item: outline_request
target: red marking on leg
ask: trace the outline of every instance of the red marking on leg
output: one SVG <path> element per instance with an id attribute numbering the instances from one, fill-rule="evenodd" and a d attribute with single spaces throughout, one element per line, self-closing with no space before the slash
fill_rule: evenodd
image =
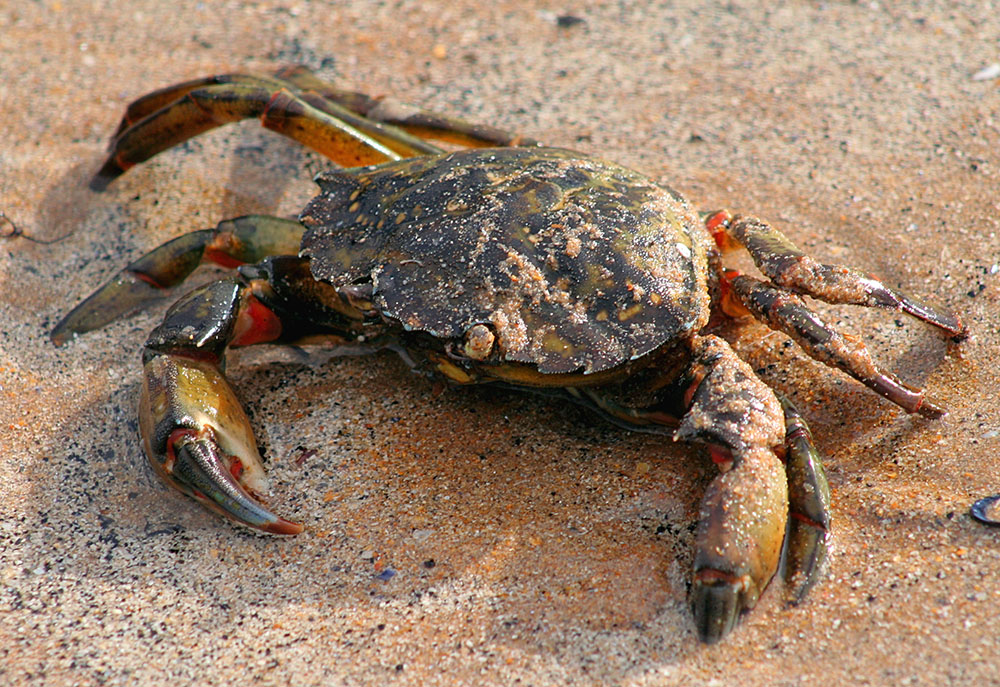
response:
<path id="1" fill-rule="evenodd" d="M 204 257 L 215 263 L 227 268 L 236 268 L 246 262 L 238 257 L 243 251 L 242 242 L 238 241 L 232 232 L 225 231 L 215 235 L 204 251 Z"/>
<path id="2" fill-rule="evenodd" d="M 244 466 L 242 461 L 237 456 L 232 456 L 229 468 L 230 473 L 235 480 L 239 481 L 244 471 Z"/>
<path id="3" fill-rule="evenodd" d="M 746 580 L 746 576 L 739 576 L 728 573 L 712 568 L 704 568 L 697 571 L 694 576 L 696 580 L 709 583 L 724 583 L 743 586 Z"/>
<path id="4" fill-rule="evenodd" d="M 127 170 L 132 168 L 136 163 L 125 159 L 121 153 L 119 153 L 114 156 L 114 161 L 123 172 L 127 171 Z"/>
<path id="5" fill-rule="evenodd" d="M 706 227 L 709 231 L 714 233 L 729 223 L 733 216 L 727 210 L 721 210 L 713 213 L 705 220 Z"/>
<path id="6" fill-rule="evenodd" d="M 786 444 L 801 441 L 811 445 L 811 436 L 801 420 L 795 423 L 794 428 L 786 433 Z"/>
<path id="7" fill-rule="evenodd" d="M 968 338 L 969 334 L 968 328 L 961 319 L 961 318 L 954 314 L 955 326 L 953 330 L 951 330 L 953 335 L 950 339 L 954 342 L 960 342 Z"/>
<path id="8" fill-rule="evenodd" d="M 795 512 L 789 512 L 789 517 L 793 518 L 810 526 L 821 530 L 826 531 L 826 527 L 820 523 L 801 513 Z"/>
<path id="9" fill-rule="evenodd" d="M 282 330 L 281 320 L 271 310 L 252 295 L 249 295 L 240 310 L 235 327 L 235 335 L 230 346 L 244 346 L 276 340 L 281 334 Z"/>
<path id="10" fill-rule="evenodd" d="M 261 114 L 261 118 L 266 118 L 269 114 L 271 109 L 281 100 L 283 100 L 283 89 L 278 89 L 273 92 L 269 100 Z"/>
<path id="11" fill-rule="evenodd" d="M 160 283 L 150 275 L 146 273 L 130 270 L 131 274 L 137 279 L 158 289 L 163 289 L 167 287 Z"/>
<path id="12" fill-rule="evenodd" d="M 705 220 L 705 226 L 712 236 L 720 250 L 727 251 L 737 248 L 738 246 L 728 234 L 726 230 L 734 217 L 727 210 L 720 210 L 709 215 Z"/>
<path id="13" fill-rule="evenodd" d="M 246 263 L 222 251 L 214 248 L 210 246 L 206 248 L 204 254 L 206 258 L 217 264 L 227 268 L 235 268 Z"/>
<path id="14" fill-rule="evenodd" d="M 691 406 L 694 395 L 703 380 L 706 373 L 702 371 L 696 373 L 694 381 L 691 383 L 685 391 L 683 398 L 684 407 L 688 408 Z"/>
<path id="15" fill-rule="evenodd" d="M 947 410 L 930 400 L 921 394 L 921 395 L 912 411 L 930 419 L 937 419 L 947 414 Z"/>
<path id="16" fill-rule="evenodd" d="M 261 112 L 260 118 L 263 126 L 279 133 L 283 131 L 288 121 L 288 115 L 293 113 L 293 108 L 301 111 L 301 107 L 296 108 L 297 103 L 292 95 L 286 89 L 281 89 L 274 92 Z"/>
<path id="17" fill-rule="evenodd" d="M 733 458 L 731 451 L 723 447 L 717 446 L 710 446 L 709 451 L 711 459 L 722 471 L 726 471 L 732 466 Z"/>
<path id="18" fill-rule="evenodd" d="M 719 305 L 722 311 L 728 316 L 732 318 L 741 318 L 751 315 L 750 311 L 745 307 L 732 288 L 732 281 L 742 275 L 738 270 L 730 269 L 724 269 L 721 274 L 719 283 L 720 291 Z"/>
<path id="19" fill-rule="evenodd" d="M 188 437 L 198 437 L 197 430 L 186 428 L 178 428 L 171 433 L 166 442 L 166 454 L 162 466 L 167 475 L 171 475 L 176 461 L 176 457 L 175 445 L 182 439 Z"/>

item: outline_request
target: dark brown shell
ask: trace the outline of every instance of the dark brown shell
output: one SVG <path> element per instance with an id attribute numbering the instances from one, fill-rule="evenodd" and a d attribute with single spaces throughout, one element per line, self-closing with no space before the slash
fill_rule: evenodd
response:
<path id="1" fill-rule="evenodd" d="M 310 257 L 314 277 L 338 285 L 371 281 L 377 308 L 408 330 L 426 331 L 438 337 L 459 338 L 477 322 L 494 328 L 501 359 L 533 364 L 546 373 L 606 371 L 704 325 L 708 310 L 704 233 L 683 199 L 633 171 L 570 151 L 546 148 L 500 148 L 471 150 L 325 173 L 316 178 L 323 192 L 308 205 L 300 218 L 307 227 L 302 254 Z"/>

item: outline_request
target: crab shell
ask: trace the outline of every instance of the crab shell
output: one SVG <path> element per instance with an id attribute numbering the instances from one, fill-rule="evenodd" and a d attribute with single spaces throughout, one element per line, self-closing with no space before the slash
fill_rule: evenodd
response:
<path id="1" fill-rule="evenodd" d="M 506 148 L 493 151 L 464 150 L 441 157 L 414 158 L 367 167 L 323 173 L 316 179 L 323 191 L 305 209 L 299 219 L 307 228 L 301 254 L 309 257 L 313 276 L 337 287 L 359 283 L 372 284 L 372 302 L 384 317 L 408 330 L 425 332 L 440 339 L 485 336 L 483 325 L 496 337 L 492 350 L 479 348 L 469 357 L 489 357 L 492 362 L 526 363 L 545 376 L 581 372 L 586 375 L 610 371 L 701 329 L 709 317 L 707 233 L 687 203 L 677 194 L 624 167 L 557 148 Z M 535 384 L 548 381 L 534 374 Z"/>

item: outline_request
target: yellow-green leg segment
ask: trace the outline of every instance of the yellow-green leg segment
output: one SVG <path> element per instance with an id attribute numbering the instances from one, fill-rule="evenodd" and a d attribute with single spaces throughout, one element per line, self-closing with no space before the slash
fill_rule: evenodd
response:
<path id="1" fill-rule="evenodd" d="M 180 283 L 201 263 L 206 260 L 228 267 L 257 262 L 270 255 L 297 255 L 304 228 L 296 221 L 260 215 L 251 215 L 221 222 L 215 228 L 190 232 L 165 243 L 129 264 L 64 317 L 49 335 L 56 345 L 62 345 L 77 335 L 96 329 L 161 297 L 165 290 Z"/>
<path id="2" fill-rule="evenodd" d="M 535 141 L 492 127 L 471 124 L 460 119 L 422 110 L 388 98 L 376 98 L 335 88 L 301 66 L 281 69 L 275 78 L 240 74 L 224 74 L 197 79 L 159 89 L 130 104 L 110 145 L 110 156 L 91 182 L 91 189 L 101 190 L 129 168 L 192 137 L 219 126 L 249 118 L 260 118 L 263 126 L 295 140 L 346 167 L 363 166 L 402 158 L 441 153 L 443 149 L 423 139 L 432 138 L 466 146 L 513 145 L 538 145 Z"/>

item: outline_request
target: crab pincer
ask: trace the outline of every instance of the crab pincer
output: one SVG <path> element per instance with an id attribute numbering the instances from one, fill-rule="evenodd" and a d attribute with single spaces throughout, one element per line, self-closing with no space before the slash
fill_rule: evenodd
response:
<path id="1" fill-rule="evenodd" d="M 248 286 L 232 280 L 217 282 L 195 290 L 169 310 L 163 322 L 151 334 L 143 350 L 143 381 L 139 411 L 140 428 L 147 457 L 155 471 L 171 486 L 234 521 L 268 533 L 289 535 L 301 532 L 303 526 L 273 514 L 261 501 L 269 486 L 248 418 L 220 369 L 221 354 L 228 345 L 274 338 L 280 333 L 280 322 L 253 294 Z M 193 324 L 192 315 L 210 316 Z"/>
<path id="2" fill-rule="evenodd" d="M 292 535 L 302 531 L 302 525 L 277 516 L 263 505 L 260 495 L 268 491 L 268 482 L 246 417 L 225 380 L 213 363 L 171 355 L 154 355 L 145 362 L 140 407 L 141 430 L 146 453 L 154 469 L 168 484 L 213 510 L 239 523 L 273 534 Z"/>

